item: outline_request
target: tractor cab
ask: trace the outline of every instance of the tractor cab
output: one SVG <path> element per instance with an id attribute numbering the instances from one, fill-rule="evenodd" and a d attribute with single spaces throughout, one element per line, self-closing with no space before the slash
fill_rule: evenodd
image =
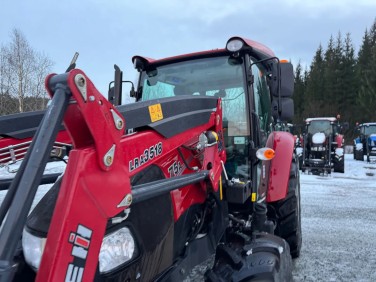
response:
<path id="1" fill-rule="evenodd" d="M 291 119 L 293 112 L 293 105 L 291 97 L 293 86 L 293 79 L 292 64 L 285 62 L 280 62 L 268 48 L 258 43 L 238 37 L 233 37 L 227 42 L 226 49 L 219 49 L 189 54 L 157 60 L 139 56 L 133 57 L 134 66 L 140 73 L 137 90 L 135 96 L 137 101 L 160 99 L 175 96 L 183 96 L 216 97 L 221 98 L 223 118 L 223 133 L 227 156 L 227 160 L 225 166 L 229 179 L 235 178 L 245 182 L 256 178 L 257 170 L 251 166 L 257 162 L 255 152 L 266 145 L 267 138 L 277 121 Z"/>

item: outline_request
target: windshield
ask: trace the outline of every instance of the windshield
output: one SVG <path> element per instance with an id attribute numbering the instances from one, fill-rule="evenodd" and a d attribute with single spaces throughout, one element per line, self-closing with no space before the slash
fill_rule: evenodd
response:
<path id="1" fill-rule="evenodd" d="M 364 126 L 364 134 L 367 135 L 376 134 L 376 124 L 374 125 L 372 125 Z"/>
<path id="2" fill-rule="evenodd" d="M 251 165 L 248 149 L 248 145 L 250 141 L 250 128 L 248 120 L 246 90 L 244 62 L 239 61 L 235 62 L 226 56 L 192 60 L 156 67 L 156 68 L 144 71 L 141 75 L 140 85 L 142 88 L 141 100 L 147 100 L 180 95 L 196 95 L 221 97 L 222 104 L 224 135 L 227 157 L 227 161 L 225 165 L 228 176 L 243 179 L 250 179 Z"/>
<path id="3" fill-rule="evenodd" d="M 235 64 L 230 62 L 228 57 L 216 57 L 185 61 L 167 65 L 144 71 L 141 76 L 142 95 L 141 100 L 147 100 L 180 95 L 200 95 L 221 97 L 223 104 L 223 117 L 224 123 L 228 123 L 229 129 L 228 136 L 245 136 L 249 135 L 249 129 L 247 122 L 246 105 L 244 87 L 243 64 Z"/>
<path id="4" fill-rule="evenodd" d="M 332 129 L 331 122 L 326 120 L 319 120 L 315 121 L 311 121 L 309 125 L 308 126 L 308 133 L 313 134 L 319 132 L 321 132 L 325 134 L 326 135 L 332 134 Z"/>

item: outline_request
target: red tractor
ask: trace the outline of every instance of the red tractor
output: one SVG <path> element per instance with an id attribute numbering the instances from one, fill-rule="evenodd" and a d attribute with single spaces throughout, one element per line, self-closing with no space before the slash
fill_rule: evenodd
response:
<path id="1" fill-rule="evenodd" d="M 344 173 L 344 139 L 342 132 L 348 127 L 347 123 L 340 124 L 336 117 L 319 117 L 315 118 L 306 118 L 306 128 L 303 139 L 302 170 L 303 172 L 307 171 L 313 174 L 318 174 L 322 173 L 326 175 L 331 173 L 331 171 Z"/>
<path id="2" fill-rule="evenodd" d="M 301 245 L 300 194 L 299 172 L 294 153 L 294 138 L 289 132 L 273 131 L 276 124 L 293 118 L 292 92 L 294 83 L 292 65 L 279 60 L 271 50 L 259 43 L 238 37 L 228 39 L 226 48 L 156 60 L 138 56 L 133 58 L 133 62 L 140 75 L 136 90 L 131 91 L 137 102 L 125 105 L 116 105 L 121 96 L 122 75 L 119 69 L 115 72 L 115 84 L 109 95 L 113 105 L 97 91 L 88 77 L 80 70 L 74 69 L 65 74 L 47 76 L 46 87 L 52 100 L 34 137 L 28 153 L 8 190 L 0 209 L 0 281 L 182 281 L 193 267 L 201 263 L 215 253 L 214 267 L 205 273 L 205 281 L 292 281 L 292 257 L 299 257 Z M 29 214 L 30 207 L 43 175 L 43 171 L 62 122 L 70 137 L 72 146 L 64 173 Z"/>

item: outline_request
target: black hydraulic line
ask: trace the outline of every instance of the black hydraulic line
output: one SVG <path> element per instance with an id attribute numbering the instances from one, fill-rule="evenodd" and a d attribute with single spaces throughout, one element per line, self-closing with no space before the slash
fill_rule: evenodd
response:
<path id="1" fill-rule="evenodd" d="M 177 150 L 179 155 L 183 161 L 185 165 L 189 170 L 194 170 L 192 171 L 196 170 L 190 166 L 187 161 L 184 157 L 184 155 L 182 153 L 180 148 L 178 146 Z"/>
<path id="2" fill-rule="evenodd" d="M 39 185 L 48 184 L 54 183 L 61 174 L 62 173 L 50 173 L 52 174 L 47 174 L 42 176 L 41 181 Z M 10 186 L 14 178 L 9 178 L 5 179 L 0 179 L 0 191 L 9 189 Z"/>
<path id="3" fill-rule="evenodd" d="M 57 75 L 49 80 L 58 84 L 53 85 L 54 94 L 50 105 L 47 109 L 42 121 L 33 140 L 26 157 L 23 161 L 20 168 L 15 178 L 8 191 L 14 191 L 14 197 L 10 197 L 10 203 L 6 203 L 9 209 L 0 231 L 0 282 L 11 281 L 18 266 L 13 261 L 13 257 L 20 239 L 22 231 L 27 219 L 27 217 L 40 182 L 48 159 L 68 105 L 71 94 L 69 89 L 66 85 L 66 81 L 67 75 Z"/>
<path id="4" fill-rule="evenodd" d="M 133 197 L 132 203 L 136 203 L 144 201 L 183 187 L 192 184 L 197 183 L 208 178 L 210 172 L 206 171 L 203 171 L 195 173 L 174 177 L 169 179 L 165 179 L 152 182 L 144 184 L 137 185 L 132 187 L 132 199 Z"/>

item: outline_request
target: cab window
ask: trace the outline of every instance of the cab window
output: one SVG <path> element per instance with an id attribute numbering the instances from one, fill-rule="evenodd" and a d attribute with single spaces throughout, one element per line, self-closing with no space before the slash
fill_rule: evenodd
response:
<path id="1" fill-rule="evenodd" d="M 270 95 L 269 88 L 267 84 L 267 78 L 264 70 L 260 68 L 259 64 L 252 64 L 252 72 L 254 80 L 253 87 L 255 111 L 259 119 L 260 124 L 260 128 L 266 133 L 270 132 L 271 116 L 270 110 L 271 108 Z"/>

